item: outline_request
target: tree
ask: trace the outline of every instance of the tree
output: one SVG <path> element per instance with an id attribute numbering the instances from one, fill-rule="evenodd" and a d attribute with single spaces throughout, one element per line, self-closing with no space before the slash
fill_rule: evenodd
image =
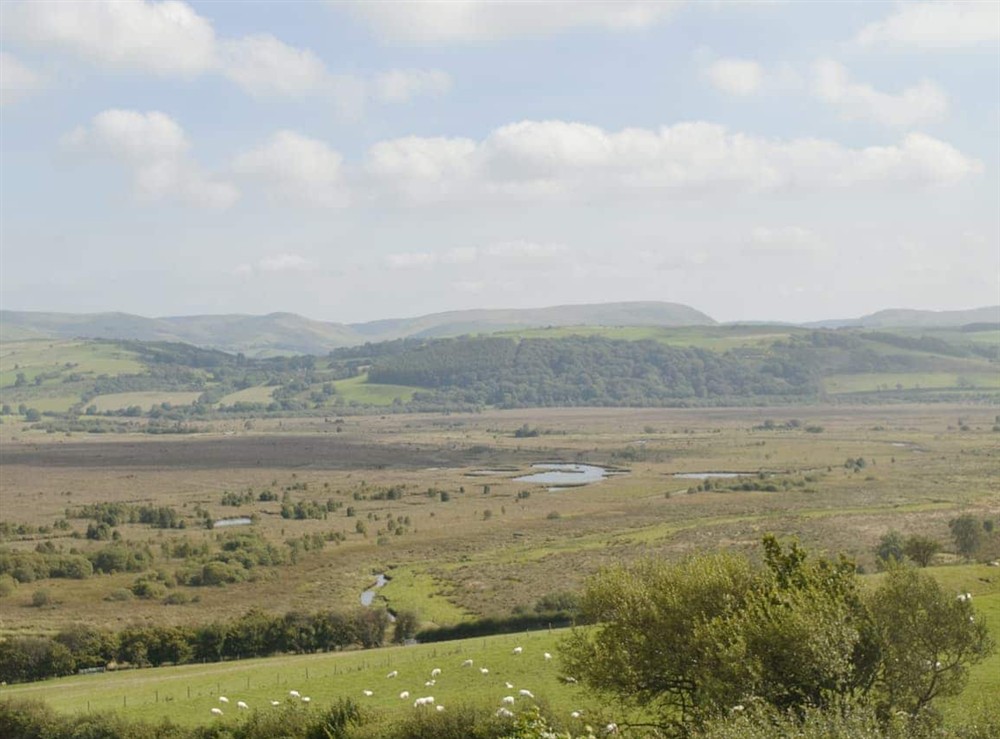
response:
<path id="1" fill-rule="evenodd" d="M 941 549 L 941 544 L 936 540 L 930 537 L 919 535 L 911 535 L 904 543 L 903 551 L 908 558 L 921 567 L 927 567 L 933 559 L 933 558 Z"/>
<path id="2" fill-rule="evenodd" d="M 590 581 L 583 595 L 583 617 L 598 624 L 589 630 L 574 630 L 563 645 L 565 668 L 595 690 L 653 713 L 660 728 L 672 735 L 686 735 L 705 722 L 728 715 L 736 705 L 756 705 L 801 719 L 810 711 L 855 704 L 878 710 L 885 717 L 897 711 L 920 713 L 938 696 L 952 695 L 961 688 L 968 666 L 986 657 L 993 648 L 985 629 L 968 602 L 946 595 L 931 578 L 891 561 L 888 574 L 872 595 L 862 588 L 852 561 L 811 558 L 794 543 L 785 547 L 769 536 L 763 542 L 764 566 L 753 566 L 746 558 L 727 554 L 702 555 L 674 564 L 652 561 L 605 570 Z"/>
<path id="3" fill-rule="evenodd" d="M 909 566 L 895 565 L 890 568 L 869 601 L 870 612 L 879 636 L 881 655 L 878 673 L 878 703 L 885 715 L 899 709 L 916 716 L 936 697 L 958 694 L 967 680 L 969 666 L 985 659 L 995 648 L 983 619 L 974 613 L 971 599 L 946 593 L 934 579 Z"/>
<path id="4" fill-rule="evenodd" d="M 965 514 L 949 522 L 949 526 L 958 552 L 965 558 L 971 558 L 978 550 L 983 540 L 983 529 L 978 519 L 970 514 Z"/>
<path id="5" fill-rule="evenodd" d="M 878 544 L 875 549 L 875 553 L 880 566 L 884 566 L 894 561 L 901 562 L 904 557 L 904 541 L 902 536 L 898 531 L 892 530 L 881 536 Z"/>

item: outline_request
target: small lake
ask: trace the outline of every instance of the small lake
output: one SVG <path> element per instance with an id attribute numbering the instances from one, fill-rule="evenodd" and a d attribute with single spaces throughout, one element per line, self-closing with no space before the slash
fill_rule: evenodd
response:
<path id="1" fill-rule="evenodd" d="M 541 463 L 532 465 L 532 469 L 547 470 L 514 478 L 515 482 L 522 482 L 549 485 L 556 488 L 581 486 L 603 480 L 611 474 L 607 469 L 598 466 L 572 463 Z"/>
<path id="2" fill-rule="evenodd" d="M 750 472 L 717 472 L 712 471 L 708 472 L 676 473 L 672 476 L 679 479 L 690 479 L 703 480 L 711 478 L 734 478 L 756 476 L 758 473 Z"/>
<path id="3" fill-rule="evenodd" d="M 362 606 L 370 607 L 374 601 L 377 589 L 378 589 L 384 586 L 389 582 L 385 575 L 380 573 L 376 577 L 375 583 L 369 589 L 362 592 L 360 597 L 360 601 Z"/>
<path id="4" fill-rule="evenodd" d="M 233 526 L 243 526 L 252 524 L 252 519 L 249 517 L 236 517 L 232 518 L 219 519 L 213 522 L 213 528 L 217 528 Z"/>

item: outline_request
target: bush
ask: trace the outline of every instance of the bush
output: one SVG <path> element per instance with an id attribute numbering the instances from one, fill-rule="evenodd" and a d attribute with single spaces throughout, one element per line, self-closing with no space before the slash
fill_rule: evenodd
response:
<path id="1" fill-rule="evenodd" d="M 50 592 L 46 589 L 40 589 L 33 592 L 31 600 L 32 607 L 44 607 L 52 604 L 53 600 Z"/>

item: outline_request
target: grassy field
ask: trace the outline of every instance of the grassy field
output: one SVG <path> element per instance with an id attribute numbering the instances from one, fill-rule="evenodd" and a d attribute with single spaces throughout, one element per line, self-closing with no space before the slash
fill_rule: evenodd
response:
<path id="1" fill-rule="evenodd" d="M 499 707 L 503 696 L 514 694 L 524 704 L 517 691 L 524 688 L 562 715 L 589 705 L 581 687 L 563 683 L 558 658 L 559 630 L 471 639 L 462 641 L 338 653 L 291 656 L 202 665 L 192 665 L 62 678 L 41 683 L 0 688 L 0 697 L 43 699 L 59 712 L 112 711 L 154 722 L 164 718 L 189 726 L 213 720 L 209 709 L 221 706 L 226 714 L 222 721 L 237 720 L 236 700 L 265 711 L 273 700 L 285 701 L 290 690 L 296 690 L 321 707 L 341 697 L 353 697 L 367 706 L 384 712 L 388 718 L 414 710 L 413 698 L 431 695 L 440 706 L 474 703 Z M 433 686 L 425 685 L 435 667 L 441 670 Z M 520 656 L 511 653 L 515 645 L 524 648 Z M 220 694 L 230 699 L 228 707 L 219 702 Z M 466 659 L 473 659 L 473 667 L 461 667 Z M 411 694 L 409 700 L 398 697 L 405 690 Z M 391 670 L 400 673 L 394 679 L 386 677 Z M 544 660 L 545 651 L 553 655 L 553 660 Z M 372 690 L 373 696 L 363 696 L 364 690 Z M 508 690 L 506 681 L 516 686 Z"/>
<path id="2" fill-rule="evenodd" d="M 200 397 L 200 392 L 182 392 L 155 391 L 151 392 L 136 392 L 108 394 L 95 397 L 89 402 L 96 407 L 98 412 L 121 410 L 137 405 L 145 411 L 156 405 L 167 403 L 177 406 L 190 405 Z"/>
<path id="3" fill-rule="evenodd" d="M 0 386 L 9 386 L 14 384 L 17 374 L 22 371 L 30 384 L 38 374 L 53 374 L 58 376 L 47 379 L 43 383 L 58 384 L 65 375 L 72 373 L 89 376 L 142 372 L 144 368 L 131 352 L 109 344 L 79 341 L 38 339 L 22 341 L 4 341 L 0 346 Z"/>
<path id="4" fill-rule="evenodd" d="M 116 527 L 126 541 L 148 544 L 167 577 L 186 566 L 185 559 L 165 554 L 177 542 L 217 547 L 225 532 L 205 529 L 194 511 L 203 510 L 210 519 L 257 514 L 251 530 L 285 552 L 286 541 L 318 534 L 342 539 L 303 553 L 294 564 L 259 567 L 251 580 L 219 587 L 171 586 L 195 601 L 169 606 L 160 598 L 115 602 L 111 594 L 134 584 L 137 573 L 22 583 L 0 601 L 3 634 L 49 634 L 74 621 L 121 629 L 132 623 L 195 624 L 238 617 L 254 606 L 276 613 L 354 607 L 376 572 L 393 577 L 377 596 L 393 609 L 416 611 L 425 625 L 532 610 L 539 598 L 579 587 L 603 565 L 653 556 L 672 560 L 694 551 L 727 549 L 757 556 L 764 533 L 798 538 L 811 553 L 846 553 L 873 572 L 875 544 L 889 530 L 932 536 L 946 546 L 939 562 L 955 561 L 947 522 L 963 513 L 998 518 L 996 406 L 944 404 L 712 409 L 545 409 L 456 414 L 369 414 L 337 419 L 313 418 L 204 421 L 197 434 L 174 438 L 116 435 L 45 434 L 14 424 L 0 424 L 3 464 L 0 486 L 4 521 L 26 526 L 24 534 L 10 534 L 1 546 L 30 551 L 42 544 L 86 551 L 105 545 L 82 537 L 89 521 L 69 516 L 66 531 L 55 525 L 77 506 L 108 501 L 173 507 L 189 527 L 165 531 L 136 523 Z M 393 661 L 414 655 L 414 669 L 425 670 L 452 650 L 487 649 L 492 641 L 465 643 L 131 672 L 0 689 L 55 697 L 65 710 L 119 706 L 128 710 L 180 712 L 183 699 L 194 721 L 206 718 L 219 691 L 257 706 L 279 689 L 307 689 L 318 701 L 378 688 L 375 698 L 392 707 L 400 690 L 424 687 L 422 683 L 395 686 L 391 694 L 372 684 Z M 591 462 L 626 471 L 596 484 L 561 491 L 516 481 L 533 463 L 553 460 Z M 995 568 L 936 567 L 952 588 L 973 592 L 995 631 L 1000 621 Z M 773 490 L 707 490 L 696 480 L 676 478 L 678 472 L 737 471 Z M 519 677 L 562 709 L 570 710 L 579 694 L 539 672 Z M 293 503 L 336 504 L 321 518 L 281 518 L 281 497 Z M 973 673 L 970 701 L 998 687 L 995 660 Z M 252 490 L 251 501 L 236 506 L 222 505 L 224 493 Z M 40 588 L 51 594 L 49 606 L 32 607 L 33 593 Z M 482 657 L 500 666 L 509 642 Z M 441 701 L 466 700 L 442 682 Z M 514 435 L 525 424 L 540 431 L 534 438 Z M 155 674 L 180 677 L 155 685 Z M 128 695 L 129 680 L 144 692 Z M 258 500 L 265 489 L 278 500 Z"/>
<path id="5" fill-rule="evenodd" d="M 359 375 L 359 376 L 343 380 L 339 380 L 334 383 L 337 395 L 347 403 L 357 403 L 387 406 L 392 404 L 396 398 L 405 401 L 410 400 L 415 392 L 421 388 L 405 386 L 371 383 L 367 382 L 367 375 Z"/>
<path id="6" fill-rule="evenodd" d="M 1000 389 L 1000 372 L 960 374 L 942 372 L 938 373 L 868 373 L 836 375 L 824 379 L 824 390 L 831 394 L 865 392 L 872 392 L 880 390 L 949 389 L 984 389 L 995 390 Z"/>
<path id="7" fill-rule="evenodd" d="M 257 386 L 248 388 L 226 395 L 220 399 L 219 405 L 229 406 L 239 402 L 254 403 L 270 403 L 273 399 L 274 387 L 266 386 Z"/>

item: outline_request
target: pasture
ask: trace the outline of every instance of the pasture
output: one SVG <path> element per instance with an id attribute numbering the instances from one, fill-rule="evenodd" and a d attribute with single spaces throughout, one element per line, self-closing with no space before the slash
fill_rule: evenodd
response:
<path id="1" fill-rule="evenodd" d="M 122 572 L 76 580 L 51 578 L 21 583 L 1 597 L 3 635 L 51 634 L 74 622 L 121 629 L 131 624 L 193 625 L 234 618 L 257 606 L 273 613 L 359 608 L 360 595 L 380 572 L 391 576 L 375 601 L 397 611 L 414 611 L 425 626 L 534 610 L 540 599 L 580 588 L 603 565 L 649 557 L 677 558 L 691 552 L 724 548 L 756 555 L 764 533 L 798 538 L 811 553 L 847 553 L 869 572 L 875 571 L 874 546 L 890 530 L 933 537 L 945 546 L 934 571 L 952 585 L 974 593 L 997 635 L 1000 605 L 996 568 L 958 564 L 947 523 L 961 513 L 998 517 L 996 408 L 990 405 L 940 404 L 714 409 L 544 409 L 457 414 L 390 414 L 329 418 L 253 419 L 253 423 L 206 420 L 201 433 L 172 438 L 125 435 L 53 435 L 0 425 L 4 456 L 0 487 L 6 530 L 3 547 L 29 553 L 42 544 L 60 551 L 93 551 L 107 543 L 84 538 L 89 521 L 73 512 L 87 505 L 111 502 L 171 507 L 187 527 L 161 530 L 135 521 L 114 527 L 124 541 L 148 547 L 166 584 L 165 595 L 116 600 L 142 573 Z M 299 656 L 85 676 L 3 689 L 3 694 L 41 695 L 64 711 L 115 708 L 145 716 L 204 721 L 219 692 L 255 707 L 295 688 L 321 702 L 371 689 L 373 707 L 404 710 L 397 693 L 424 686 L 397 684 L 385 695 L 376 679 L 393 668 L 419 674 L 460 653 L 498 665 L 500 682 L 443 683 L 433 694 L 441 703 L 490 701 L 516 664 L 506 662 L 513 636 L 380 650 Z M 189 566 L 182 549 L 216 551 L 232 532 L 204 527 L 204 520 L 251 515 L 255 523 L 241 529 L 288 553 L 287 542 L 320 536 L 325 546 L 299 550 L 292 561 L 255 568 L 244 581 L 209 587 L 185 585 L 177 578 Z M 542 461 L 584 462 L 614 467 L 624 473 L 584 487 L 556 489 L 515 480 Z M 526 685 L 562 712 L 579 708 L 576 689 L 560 684 L 556 660 L 509 682 Z M 996 657 L 974 671 L 969 690 L 946 710 L 959 711 L 998 686 Z M 555 636 L 534 631 L 522 638 L 553 654 Z M 743 475 L 704 482 L 675 475 L 715 471 Z M 312 505 L 316 517 L 283 516 L 285 504 Z M 33 605 L 38 589 L 48 593 L 46 604 Z M 525 424 L 538 435 L 517 435 Z"/>
<path id="2" fill-rule="evenodd" d="M 379 406 L 385 406 L 392 405 L 397 398 L 403 401 L 408 401 L 419 388 L 407 386 L 371 383 L 367 382 L 367 375 L 362 374 L 355 377 L 333 382 L 338 397 L 346 403 L 369 404 Z"/>

